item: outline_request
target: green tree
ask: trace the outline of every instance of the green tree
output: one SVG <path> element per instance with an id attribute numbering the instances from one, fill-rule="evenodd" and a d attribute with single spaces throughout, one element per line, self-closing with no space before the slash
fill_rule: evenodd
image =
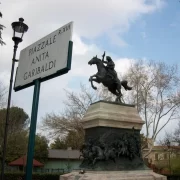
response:
<path id="1" fill-rule="evenodd" d="M 69 131 L 67 137 L 66 135 L 65 141 L 67 145 L 67 147 L 71 147 L 73 149 L 80 149 L 84 142 L 84 131 L 80 132 L 79 131 L 75 131 L 71 130 L 73 131 Z"/>
<path id="2" fill-rule="evenodd" d="M 179 176 L 180 172 L 180 156 L 179 154 L 176 158 L 172 158 L 170 162 L 171 162 L 171 169 L 173 170 L 171 170 L 173 174 L 178 174 Z"/>
<path id="3" fill-rule="evenodd" d="M 27 142 L 28 132 L 25 130 L 21 130 L 23 131 L 16 132 L 12 134 L 11 133 L 8 137 L 7 146 L 7 150 L 6 161 L 9 162 L 10 162 L 17 159 L 18 158 L 19 158 L 24 155 L 26 155 L 27 149 Z"/>
<path id="4" fill-rule="evenodd" d="M 38 134 L 39 135 L 36 135 L 35 141 L 34 156 L 35 159 L 43 163 L 44 162 L 48 159 L 48 141 L 45 136 L 42 136 Z"/>
<path id="5" fill-rule="evenodd" d="M 29 122 L 29 117 L 25 111 L 21 108 L 17 107 L 11 107 L 9 113 L 10 113 L 9 117 L 8 128 L 8 134 L 12 134 L 19 131 L 26 129 Z M 6 110 L 8 109 L 2 108 L 4 109 L 0 109 L 0 126 L 1 132 L 4 132 L 4 128 L 6 117 Z"/>
<path id="6" fill-rule="evenodd" d="M 7 146 L 7 154 L 6 158 L 7 162 L 8 162 L 17 158 L 20 156 L 24 155 L 26 154 L 27 144 L 27 127 L 29 120 L 29 118 L 27 114 L 22 108 L 16 107 L 11 107 L 10 109 L 10 113 L 8 127 Z M 6 116 L 6 110 L 5 108 L 0 110 L 0 152 L 2 152 L 3 145 L 4 131 L 5 122 Z"/>
<path id="7" fill-rule="evenodd" d="M 57 137 L 54 141 L 54 142 L 50 144 L 50 148 L 53 149 L 67 149 L 67 145 L 65 140 L 61 140 L 61 139 Z"/>
<path id="8" fill-rule="evenodd" d="M 79 132 L 74 130 L 72 130 L 68 132 L 67 136 L 66 136 L 61 140 L 60 138 L 56 138 L 54 142 L 52 144 L 51 142 L 50 148 L 53 149 L 68 149 L 66 148 L 71 147 L 73 149 L 80 149 L 82 145 L 84 142 L 84 130 L 83 132 Z"/>

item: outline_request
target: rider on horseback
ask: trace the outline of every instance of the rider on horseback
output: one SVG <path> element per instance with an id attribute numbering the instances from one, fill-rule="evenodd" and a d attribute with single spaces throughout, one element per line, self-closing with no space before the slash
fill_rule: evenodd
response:
<path id="1" fill-rule="evenodd" d="M 117 77 L 118 79 L 117 74 L 115 70 L 114 71 L 115 65 L 113 61 L 110 56 L 106 56 L 106 60 L 108 61 L 104 61 L 105 51 L 103 55 L 102 58 L 103 56 L 102 61 L 104 64 L 108 64 L 106 66 L 106 68 L 108 72 L 108 74 L 106 75 L 108 75 L 117 82 L 118 81 Z"/>

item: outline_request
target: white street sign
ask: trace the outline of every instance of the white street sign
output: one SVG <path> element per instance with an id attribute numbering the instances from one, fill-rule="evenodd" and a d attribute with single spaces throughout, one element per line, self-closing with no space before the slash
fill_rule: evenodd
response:
<path id="1" fill-rule="evenodd" d="M 29 46 L 22 50 L 20 54 L 18 69 L 17 70 L 15 83 L 14 87 L 15 91 L 19 90 L 34 84 L 34 80 L 39 79 L 41 80 L 39 81 L 44 81 L 51 78 L 62 74 L 67 73 L 70 68 L 71 60 L 72 48 L 70 51 L 69 48 L 70 48 L 69 44 L 72 43 L 72 38 L 73 22 L 71 22 L 53 32 L 41 39 Z"/>

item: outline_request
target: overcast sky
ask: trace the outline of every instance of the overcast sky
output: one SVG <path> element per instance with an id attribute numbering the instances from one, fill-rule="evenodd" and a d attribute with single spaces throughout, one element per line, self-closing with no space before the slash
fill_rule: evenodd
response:
<path id="1" fill-rule="evenodd" d="M 38 118 L 38 123 L 45 114 L 52 111 L 58 112 L 63 109 L 63 101 L 66 97 L 63 89 L 68 89 L 72 91 L 78 91 L 80 86 L 80 82 L 88 83 L 89 76 L 96 72 L 96 67 L 88 66 L 87 62 L 95 55 L 101 56 L 104 50 L 115 60 L 117 72 L 125 72 L 131 60 L 142 59 L 152 59 L 155 61 L 163 61 L 167 63 L 179 63 L 178 60 L 180 52 L 179 47 L 180 17 L 180 4 L 178 0 L 89 0 L 1 0 L 0 10 L 3 15 L 0 23 L 7 27 L 3 31 L 2 36 L 7 45 L 0 48 L 0 79 L 4 84 L 8 86 L 11 67 L 11 61 L 13 53 L 13 47 L 11 23 L 18 20 L 20 17 L 24 17 L 24 22 L 29 26 L 29 30 L 24 36 L 23 41 L 19 46 L 17 56 L 17 60 L 19 57 L 19 52 L 29 45 L 71 21 L 74 21 L 73 40 L 74 44 L 72 62 L 72 70 L 67 74 L 48 81 L 41 84 Z M 12 104 L 23 108 L 30 115 L 31 111 L 33 92 L 33 86 L 18 92 L 12 92 Z M 167 127 L 173 127 L 171 124 Z"/>

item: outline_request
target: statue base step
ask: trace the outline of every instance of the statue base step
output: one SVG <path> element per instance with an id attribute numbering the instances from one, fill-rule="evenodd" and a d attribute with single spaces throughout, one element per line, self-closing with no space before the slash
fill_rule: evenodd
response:
<path id="1" fill-rule="evenodd" d="M 141 171 L 88 171 L 83 174 L 79 173 L 81 172 L 74 171 L 70 173 L 66 174 L 60 176 L 60 180 L 167 180 L 167 177 L 159 174 L 154 173 L 152 170 L 143 170 Z"/>

